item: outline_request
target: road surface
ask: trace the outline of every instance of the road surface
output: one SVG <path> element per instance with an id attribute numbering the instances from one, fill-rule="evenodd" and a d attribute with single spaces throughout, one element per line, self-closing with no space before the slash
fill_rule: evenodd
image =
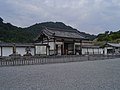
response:
<path id="1" fill-rule="evenodd" d="M 19 66 L 0 67 L 0 90 L 120 90 L 120 59 L 112 59 L 110 60 L 104 60 L 79 62 L 65 63 L 55 64 L 37 65 Z"/>

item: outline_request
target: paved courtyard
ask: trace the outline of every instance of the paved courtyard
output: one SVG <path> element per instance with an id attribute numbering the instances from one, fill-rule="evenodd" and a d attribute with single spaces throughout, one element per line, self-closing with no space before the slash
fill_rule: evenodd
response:
<path id="1" fill-rule="evenodd" d="M 104 60 L 80 62 L 65 63 L 55 64 L 38 65 L 20 66 L 14 66 L 4 67 L 0 67 L 0 90 L 120 90 L 120 59 L 112 59 L 110 60 Z"/>

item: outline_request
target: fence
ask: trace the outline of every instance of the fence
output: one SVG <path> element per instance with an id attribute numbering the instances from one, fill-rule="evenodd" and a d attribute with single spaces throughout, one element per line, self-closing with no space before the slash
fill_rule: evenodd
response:
<path id="1" fill-rule="evenodd" d="M 120 56 L 118 55 L 106 55 L 108 56 L 102 55 L 93 55 L 95 56 L 91 55 L 82 56 L 78 55 L 70 55 L 66 56 L 68 55 L 65 55 L 61 56 L 16 56 L 2 57 L 0 59 L 0 66 L 10 66 L 25 65 L 30 65 L 41 64 L 45 64 L 60 63 L 75 62 L 83 61 L 87 61 L 100 60 L 108 59 L 119 58 Z"/>

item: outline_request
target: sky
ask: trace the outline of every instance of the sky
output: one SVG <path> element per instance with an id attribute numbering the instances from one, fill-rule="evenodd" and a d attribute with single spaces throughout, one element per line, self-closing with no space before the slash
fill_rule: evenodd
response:
<path id="1" fill-rule="evenodd" d="M 96 34 L 105 32 L 106 31 L 116 31 L 120 29 L 120 0 L 0 0 L 0 17 L 2 17 L 4 21 L 4 22 L 8 22 L 14 25 L 21 27 L 27 27 L 36 23 L 47 22 L 51 21 L 56 22 L 62 22 L 79 30 L 80 31 L 92 34 Z"/>

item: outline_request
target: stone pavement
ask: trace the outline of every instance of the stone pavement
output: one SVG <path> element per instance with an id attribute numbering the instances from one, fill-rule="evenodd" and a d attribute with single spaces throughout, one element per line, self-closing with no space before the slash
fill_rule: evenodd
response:
<path id="1" fill-rule="evenodd" d="M 92 61 L 80 62 L 65 63 L 55 64 L 37 65 L 22 66 L 18 66 L 10 67 L 12 66 L 6 67 L 0 67 L 0 90 L 120 90 L 120 58 L 117 59 Z"/>

